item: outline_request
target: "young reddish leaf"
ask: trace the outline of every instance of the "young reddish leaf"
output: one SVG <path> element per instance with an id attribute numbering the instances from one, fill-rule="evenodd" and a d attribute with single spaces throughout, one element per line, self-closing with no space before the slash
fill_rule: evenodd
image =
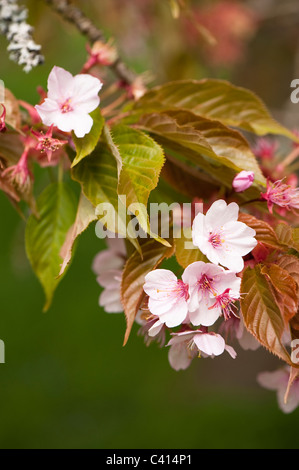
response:
<path id="1" fill-rule="evenodd" d="M 60 255 L 63 260 L 59 274 L 59 278 L 63 274 L 66 268 L 69 264 L 71 260 L 75 241 L 79 235 L 85 231 L 90 224 L 97 219 L 94 206 L 91 203 L 82 193 L 80 197 L 76 218 L 74 223 L 68 232 L 64 243 L 60 251 Z"/>
<path id="2" fill-rule="evenodd" d="M 279 223 L 275 229 L 276 234 L 279 241 L 282 245 L 284 245 L 289 248 L 292 248 L 299 252 L 299 228 L 293 228 L 288 225 L 284 223 Z"/>
<path id="3" fill-rule="evenodd" d="M 292 365 L 290 357 L 282 342 L 282 337 L 285 327 L 285 323 L 278 306 L 272 293 L 267 280 L 261 272 L 261 266 L 258 265 L 253 269 L 248 268 L 244 271 L 241 286 L 242 297 L 241 300 L 241 308 L 245 326 L 256 338 L 263 346 L 289 364 Z"/>
<path id="4" fill-rule="evenodd" d="M 152 239 L 146 239 L 141 246 L 142 252 L 142 258 L 138 252 L 134 252 L 128 260 L 123 271 L 121 289 L 121 297 L 127 324 L 124 341 L 124 345 L 127 343 L 134 320 L 144 297 L 143 287 L 145 280 L 145 276 L 151 271 L 157 268 L 163 260 L 172 256 L 174 252 L 174 246 L 167 247 Z"/>
<path id="5" fill-rule="evenodd" d="M 166 161 L 161 173 L 162 178 L 178 192 L 191 198 L 206 198 L 210 196 L 214 193 L 219 190 L 219 185 L 216 184 L 214 180 L 200 170 L 191 167 L 167 155 L 166 156 Z"/>
<path id="6" fill-rule="evenodd" d="M 244 223 L 256 231 L 256 235 L 255 238 L 260 242 L 266 245 L 276 249 L 283 249 L 279 241 L 273 228 L 266 222 L 262 220 L 258 219 L 251 215 L 246 213 L 240 212 L 238 220 Z"/>
<path id="7" fill-rule="evenodd" d="M 277 303 L 280 309 L 281 313 L 286 325 L 288 324 L 290 320 L 294 317 L 297 311 L 298 307 L 299 300 L 298 293 L 299 287 L 295 280 L 291 276 L 288 272 L 281 267 L 275 264 L 271 264 L 262 267 L 261 272 L 268 280 L 273 288 L 273 293 Z"/>
<path id="8" fill-rule="evenodd" d="M 238 87 L 224 80 L 210 79 L 204 79 L 200 81 L 192 80 L 187 80 L 172 82 L 154 88 L 146 93 L 136 102 L 134 111 L 140 115 L 146 112 L 157 111 L 161 111 L 172 108 L 178 108 L 191 111 L 197 115 L 212 119 L 216 119 L 226 125 L 234 127 L 238 127 L 244 130 L 256 133 L 257 135 L 274 134 L 281 134 L 295 141 L 299 141 L 290 131 L 273 119 L 263 102 L 252 92 L 244 88 Z"/>
<path id="9" fill-rule="evenodd" d="M 277 259 L 276 264 L 288 272 L 296 282 L 299 287 L 299 260 L 296 256 L 292 255 L 283 254 Z"/>

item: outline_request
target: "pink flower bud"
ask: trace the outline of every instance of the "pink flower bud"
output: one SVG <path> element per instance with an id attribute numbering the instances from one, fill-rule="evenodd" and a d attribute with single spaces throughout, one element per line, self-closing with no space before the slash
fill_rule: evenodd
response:
<path id="1" fill-rule="evenodd" d="M 237 192 L 242 192 L 249 188 L 252 184 L 254 180 L 254 172 L 250 171 L 245 171 L 245 170 L 240 172 L 240 173 L 236 175 L 232 183 L 233 189 Z"/>

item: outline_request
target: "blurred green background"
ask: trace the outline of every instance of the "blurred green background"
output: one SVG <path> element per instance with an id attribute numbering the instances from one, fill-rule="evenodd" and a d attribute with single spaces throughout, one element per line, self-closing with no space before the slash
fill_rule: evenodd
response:
<path id="1" fill-rule="evenodd" d="M 24 251 L 24 224 L 4 195 L 0 194 L 2 225 L 0 233 L 0 282 L 1 302 L 0 337 L 6 345 L 6 364 L 0 364 L 0 448 L 101 448 L 105 449 L 164 448 L 196 448 L 200 449 L 231 448 L 299 448 L 298 425 L 299 409 L 287 416 L 278 409 L 275 393 L 262 390 L 256 383 L 257 372 L 276 369 L 280 362 L 261 349 L 256 352 L 246 352 L 237 347 L 238 357 L 234 361 L 227 355 L 216 359 L 194 360 L 188 371 L 174 372 L 168 364 L 167 349 L 161 349 L 154 344 L 146 348 L 135 324 L 128 345 L 122 346 L 125 329 L 124 315 L 108 315 L 97 306 L 100 289 L 91 270 L 92 259 L 105 244 L 96 238 L 93 225 L 82 235 L 73 263 L 57 290 L 52 307 L 46 314 L 42 313 L 44 299 L 41 287 L 31 270 Z M 117 14 L 120 2 L 116 0 L 97 2 L 91 0 L 78 2 L 88 13 L 98 18 L 98 25 L 117 40 L 126 59 L 137 71 L 151 70 L 155 73 L 157 82 L 173 78 L 201 78 L 206 75 L 223 76 L 257 91 L 278 117 L 288 107 L 292 123 L 296 122 L 297 108 L 288 104 L 290 82 L 294 77 L 296 49 L 299 37 L 289 26 L 279 30 L 284 33 L 276 36 L 281 23 L 261 25 L 246 45 L 246 56 L 229 67 L 211 65 L 200 58 L 183 42 L 177 20 L 172 19 L 167 1 L 122 1 L 122 15 Z M 9 61 L 6 54 L 6 40 L 0 37 L 0 77 L 19 99 L 24 99 L 34 104 L 38 101 L 37 85 L 46 86 L 46 79 L 53 65 L 59 65 L 77 74 L 86 58 L 85 41 L 71 26 L 66 25 L 41 2 L 28 1 L 31 22 L 36 26 L 36 41 L 41 43 L 46 60 L 44 65 L 28 74 L 23 73 L 17 65 Z M 139 26 L 140 50 L 131 53 L 130 44 L 137 41 L 135 24 L 141 13 L 152 22 L 149 28 Z M 179 49 L 170 46 L 167 63 L 161 59 L 168 51 L 163 39 L 167 36 L 168 44 L 180 44 Z M 204 2 L 190 2 L 196 7 Z M 187 67 L 177 67 L 181 63 Z"/>

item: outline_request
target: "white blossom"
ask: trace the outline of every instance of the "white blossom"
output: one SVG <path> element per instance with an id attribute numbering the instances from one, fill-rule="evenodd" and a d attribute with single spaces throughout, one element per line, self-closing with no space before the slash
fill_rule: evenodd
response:
<path id="1" fill-rule="evenodd" d="M 41 46 L 35 43 L 32 37 L 33 27 L 26 23 L 27 15 L 27 9 L 21 6 L 19 6 L 17 0 L 0 0 L 0 33 L 6 36 L 9 42 L 7 49 L 8 50 L 10 59 L 22 66 L 25 72 L 29 72 L 30 70 L 43 62 L 43 56 L 40 54 Z"/>

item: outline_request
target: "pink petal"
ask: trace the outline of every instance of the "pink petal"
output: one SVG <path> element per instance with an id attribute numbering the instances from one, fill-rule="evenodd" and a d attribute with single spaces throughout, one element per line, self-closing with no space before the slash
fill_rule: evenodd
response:
<path id="1" fill-rule="evenodd" d="M 76 110 L 85 113 L 89 113 L 95 109 L 99 105 L 100 101 L 98 94 L 103 85 L 101 81 L 97 78 L 87 74 L 79 74 L 74 77 L 73 82 L 73 86 L 72 103 Z"/>
<path id="2" fill-rule="evenodd" d="M 225 348 L 225 342 L 224 340 L 220 335 L 211 333 L 199 333 L 194 336 L 194 342 L 198 348 L 199 350 L 208 355 L 213 355 L 217 356 L 223 353 Z"/>
<path id="3" fill-rule="evenodd" d="M 54 66 L 48 77 L 48 98 L 57 101 L 64 101 L 72 96 L 73 86 L 73 82 L 74 78 L 71 73 L 60 67 Z"/>
<path id="4" fill-rule="evenodd" d="M 187 348 L 187 346 L 185 342 L 184 342 L 177 344 L 170 347 L 168 355 L 169 362 L 172 368 L 177 371 L 179 370 L 183 370 L 188 368 L 193 358 L 190 352 Z"/>

